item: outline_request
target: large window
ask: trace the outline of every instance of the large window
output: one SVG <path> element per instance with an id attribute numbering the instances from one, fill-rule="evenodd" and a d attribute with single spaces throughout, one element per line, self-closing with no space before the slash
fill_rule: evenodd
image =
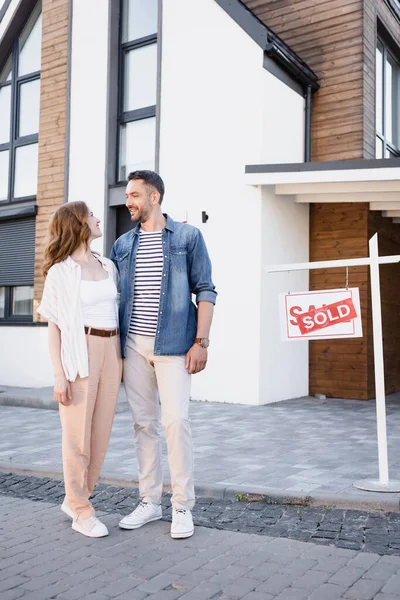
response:
<path id="1" fill-rule="evenodd" d="M 157 42 L 158 0 L 122 0 L 120 61 L 119 134 L 119 155 L 117 181 L 125 181 L 129 172 L 136 169 L 155 169 L 157 74 Z"/>
<path id="2" fill-rule="evenodd" d="M 400 98 L 399 88 L 400 82 L 400 68 L 398 63 L 388 48 L 379 39 L 376 51 L 376 158 L 387 158 L 400 156 L 400 108 L 399 104 Z"/>
<path id="3" fill-rule="evenodd" d="M 0 203 L 35 199 L 37 190 L 39 116 L 40 98 L 41 36 L 41 4 L 39 1 L 24 28 L 14 42 L 11 53 L 0 67 Z"/>

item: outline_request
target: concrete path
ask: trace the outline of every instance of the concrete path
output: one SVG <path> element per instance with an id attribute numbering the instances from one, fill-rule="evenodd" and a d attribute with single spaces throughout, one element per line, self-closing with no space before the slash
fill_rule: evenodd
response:
<path id="1" fill-rule="evenodd" d="M 200 493 L 225 495 L 255 491 L 278 497 L 309 496 L 320 502 L 342 506 L 357 506 L 382 507 L 398 510 L 400 494 L 384 494 L 363 492 L 351 486 L 354 481 L 366 478 L 376 478 L 378 473 L 375 410 L 375 402 L 304 398 L 259 407 L 192 402 L 191 413 L 195 455 L 196 482 Z M 0 406 L 0 468 L 4 470 L 22 467 L 37 473 L 61 474 L 61 433 L 57 411 L 7 406 Z M 124 482 L 137 481 L 137 474 L 131 417 L 129 412 L 124 411 L 116 414 L 111 441 L 102 474 L 110 480 Z M 388 398 L 387 409 L 390 476 L 400 480 L 400 394 Z M 165 475 L 168 482 L 168 469 L 164 447 Z"/>
<path id="2" fill-rule="evenodd" d="M 379 555 L 291 540 L 197 527 L 194 537 L 186 540 L 171 540 L 169 533 L 169 522 L 159 521 L 132 532 L 120 530 L 117 526 L 119 515 L 107 514 L 103 518 L 111 533 L 104 539 L 93 540 L 71 531 L 70 524 L 57 505 L 0 495 L 0 596 L 2 600 L 50 600 L 107 600 L 114 597 L 120 600 L 172 600 L 178 598 L 185 600 L 333 600 L 341 599 L 366 600 L 400 600 L 400 557 Z"/>

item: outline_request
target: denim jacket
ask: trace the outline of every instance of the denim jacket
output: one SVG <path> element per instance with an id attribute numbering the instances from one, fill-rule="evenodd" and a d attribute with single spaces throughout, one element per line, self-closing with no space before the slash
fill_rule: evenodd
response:
<path id="1" fill-rule="evenodd" d="M 211 264 L 202 234 L 198 229 L 190 225 L 173 221 L 166 213 L 167 222 L 162 234 L 162 240 L 164 251 L 164 260 L 157 328 L 154 351 L 155 355 L 184 355 L 194 343 L 197 331 L 197 308 L 192 299 L 192 294 L 196 295 L 196 304 L 203 300 L 215 304 L 217 294 L 211 278 Z M 135 264 L 140 228 L 140 223 L 131 230 L 117 239 L 112 248 L 110 256 L 120 273 L 120 301 L 119 318 L 122 356 L 125 357 L 126 343 L 132 311 L 134 296 Z"/>

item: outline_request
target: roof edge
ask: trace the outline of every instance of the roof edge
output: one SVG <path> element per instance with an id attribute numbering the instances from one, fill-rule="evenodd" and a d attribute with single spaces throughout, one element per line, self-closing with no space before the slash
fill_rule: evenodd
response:
<path id="1" fill-rule="evenodd" d="M 246 165 L 245 170 L 245 174 L 278 173 L 288 172 L 287 173 L 336 170 L 352 170 L 367 169 L 390 168 L 400 168 L 400 158 L 393 158 L 391 159 L 356 159 L 318 162 L 296 163 L 268 164 L 250 165 Z"/>
<path id="2" fill-rule="evenodd" d="M 259 45 L 268 57 L 269 57 L 290 75 L 295 81 L 300 83 L 305 88 L 311 85 L 311 91 L 316 92 L 319 88 L 318 77 L 314 71 L 276 34 L 266 25 L 246 6 L 239 0 L 215 0 L 220 7 Z"/>

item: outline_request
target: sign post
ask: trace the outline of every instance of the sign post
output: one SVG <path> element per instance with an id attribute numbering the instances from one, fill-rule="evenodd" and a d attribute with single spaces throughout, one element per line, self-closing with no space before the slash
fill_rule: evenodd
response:
<path id="1" fill-rule="evenodd" d="M 291 271 L 345 267 L 366 265 L 370 265 L 373 333 L 374 361 L 376 400 L 377 430 L 379 475 L 379 479 L 374 479 L 358 481 L 353 484 L 357 488 L 368 491 L 389 492 L 400 492 L 400 481 L 389 481 L 387 444 L 386 411 L 384 376 L 384 365 L 382 331 L 382 322 L 380 288 L 379 265 L 400 262 L 400 255 L 380 257 L 378 251 L 378 235 L 376 234 L 369 240 L 369 258 L 362 258 L 343 260 L 338 260 L 270 266 L 263 267 L 269 273 Z M 311 339 L 305 337 L 302 339 Z"/>

